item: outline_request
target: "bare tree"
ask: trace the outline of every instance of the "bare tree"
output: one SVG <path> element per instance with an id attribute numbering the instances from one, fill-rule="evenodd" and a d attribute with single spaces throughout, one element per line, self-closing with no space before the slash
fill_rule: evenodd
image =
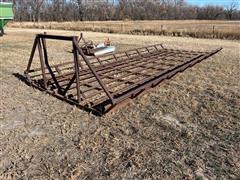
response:
<path id="1" fill-rule="evenodd" d="M 224 16 L 224 11 L 223 7 L 219 6 L 212 6 L 208 5 L 208 6 L 200 8 L 199 7 L 197 11 L 198 11 L 197 19 L 209 19 L 211 20 L 222 19 L 221 16 Z"/>
<path id="2" fill-rule="evenodd" d="M 15 20 L 20 21 L 55 21 L 90 20 L 122 20 L 126 19 L 139 20 L 150 20 L 173 19 L 213 19 L 240 19 L 240 13 L 237 0 L 231 0 L 229 4 L 225 9 L 221 6 L 214 6 L 210 5 L 202 7 L 188 5 L 186 0 L 120 0 L 114 4 L 113 0 L 91 1 L 88 2 L 84 0 L 17 0 L 15 3 Z"/>
<path id="3" fill-rule="evenodd" d="M 173 5 L 174 9 L 173 13 L 174 11 L 174 18 L 175 20 L 180 19 L 181 19 L 182 13 L 183 12 L 182 9 L 185 3 L 185 0 L 173 0 Z"/>
<path id="4" fill-rule="evenodd" d="M 77 4 L 78 13 L 80 21 L 83 21 L 83 1 L 81 0 L 75 0 L 76 6 Z"/>
<path id="5" fill-rule="evenodd" d="M 232 20 L 234 15 L 239 7 L 238 1 L 236 0 L 230 0 L 229 4 L 226 8 L 226 12 L 227 16 L 228 19 Z"/>
<path id="6" fill-rule="evenodd" d="M 39 21 L 37 22 L 41 21 L 41 17 L 40 16 L 41 10 L 44 0 L 30 0 L 26 3 L 28 4 L 30 8 L 29 10 L 32 16 L 32 19 L 35 23 L 35 21 Z"/>
<path id="7" fill-rule="evenodd" d="M 128 18 L 129 10 L 128 11 L 129 4 L 128 0 L 119 0 L 119 8 L 118 6 L 119 10 L 119 17 L 120 19 L 124 19 Z"/>

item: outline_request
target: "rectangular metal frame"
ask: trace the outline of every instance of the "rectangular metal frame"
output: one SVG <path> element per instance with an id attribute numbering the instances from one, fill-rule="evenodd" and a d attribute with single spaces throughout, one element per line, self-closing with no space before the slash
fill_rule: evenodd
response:
<path id="1" fill-rule="evenodd" d="M 59 36 L 43 34 L 37 34 L 35 39 L 27 68 L 25 72 L 27 81 L 30 85 L 47 92 L 57 97 L 82 108 L 88 110 L 101 114 L 107 113 L 120 103 L 130 98 L 134 98 L 148 89 L 156 86 L 164 80 L 169 79 L 175 75 L 219 52 L 222 48 L 207 52 L 170 49 L 164 48 L 162 44 L 150 46 L 98 57 L 87 57 L 79 46 L 77 36 Z M 73 61 L 50 66 L 49 61 L 46 43 L 47 39 L 67 41 L 72 42 Z M 41 68 L 31 69 L 34 54 L 37 49 Z"/>

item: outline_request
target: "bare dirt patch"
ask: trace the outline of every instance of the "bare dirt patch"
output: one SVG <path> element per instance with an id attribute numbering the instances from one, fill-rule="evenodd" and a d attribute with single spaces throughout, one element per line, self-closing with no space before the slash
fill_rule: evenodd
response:
<path id="1" fill-rule="evenodd" d="M 137 36 L 96 33 L 85 32 L 87 38 L 100 41 L 108 37 L 122 50 L 158 43 L 165 43 L 168 47 L 204 50 L 220 46 L 224 48 L 222 52 L 177 76 L 172 80 L 160 85 L 151 92 L 132 101 L 111 115 L 101 117 L 97 117 L 28 86 L 18 78 L 18 74 L 23 74 L 29 57 L 35 33 L 42 32 L 41 30 L 17 29 L 7 29 L 5 36 L 0 39 L 0 50 L 1 64 L 0 73 L 1 83 L 0 90 L 1 94 L 0 119 L 0 179 L 31 178 L 45 179 L 140 179 L 186 178 L 213 179 L 236 179 L 240 177 L 240 149 L 239 145 L 240 139 L 240 93 L 239 74 L 240 64 L 240 41 L 214 40 L 150 36 Z M 76 35 L 79 32 L 57 31 L 47 31 L 53 34 Z M 57 48 L 63 46 L 60 42 L 51 50 L 57 52 Z"/>

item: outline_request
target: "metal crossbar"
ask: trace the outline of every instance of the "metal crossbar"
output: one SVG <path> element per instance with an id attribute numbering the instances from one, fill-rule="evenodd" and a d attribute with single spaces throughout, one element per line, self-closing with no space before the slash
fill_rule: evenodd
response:
<path id="1" fill-rule="evenodd" d="M 25 72 L 26 77 L 29 84 L 43 91 L 45 91 L 59 98 L 76 105 L 84 109 L 93 111 L 102 114 L 108 112 L 122 102 L 130 98 L 133 98 L 151 88 L 156 86 L 164 80 L 169 79 L 178 73 L 182 72 L 186 69 L 219 52 L 222 48 L 207 52 L 170 49 L 164 48 L 162 44 L 155 45 L 112 54 L 105 55 L 98 57 L 89 57 L 84 54 L 78 43 L 78 37 L 74 36 L 59 36 L 43 34 L 38 34 L 35 39 L 27 68 Z M 71 41 L 73 50 L 73 61 L 50 66 L 49 63 L 48 53 L 46 44 L 48 39 L 54 40 Z M 40 62 L 40 68 L 31 69 L 33 58 L 37 49 Z"/>

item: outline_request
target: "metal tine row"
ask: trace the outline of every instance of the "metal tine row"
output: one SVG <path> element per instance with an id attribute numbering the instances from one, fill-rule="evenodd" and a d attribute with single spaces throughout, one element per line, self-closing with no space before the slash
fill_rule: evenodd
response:
<path id="1" fill-rule="evenodd" d="M 160 49 L 156 47 L 160 47 L 162 48 L 162 45 L 160 44 L 158 45 L 157 45 L 131 50 L 125 52 L 121 52 L 117 54 L 110 55 L 99 57 L 97 58 L 100 60 L 96 60 L 96 58 L 90 58 L 90 60 L 93 66 L 94 65 L 96 64 L 101 65 L 108 64 L 110 60 L 110 62 L 115 62 L 112 60 L 116 60 L 116 58 L 120 59 L 121 57 L 125 57 L 126 60 L 128 58 L 126 54 L 130 55 L 135 54 L 136 56 L 141 55 L 147 54 L 149 53 L 145 50 L 149 50 L 149 48 L 152 48 L 153 52 L 155 50 L 159 51 L 158 50 Z M 62 70 L 60 71 L 69 70 L 73 70 L 72 72 L 68 72 L 68 73 L 57 76 L 57 78 L 66 77 L 65 80 L 66 79 L 73 74 L 74 74 L 74 69 L 73 64 L 71 61 L 51 66 L 54 67 L 56 70 L 52 72 L 57 73 L 57 68 L 60 69 Z M 183 54 L 193 53 L 196 55 L 203 52 L 199 51 L 185 51 L 173 49 L 166 49 L 169 51 L 180 52 Z M 41 68 L 35 68 L 37 69 L 33 69 L 29 72 L 34 72 L 41 71 Z M 30 76 L 33 78 L 41 75 L 41 72 L 38 74 Z M 67 65 L 71 65 L 73 66 L 67 67 L 65 66 Z M 48 72 L 46 72 L 46 75 L 51 74 Z M 100 59 L 102 58 L 107 58 L 105 59 Z M 162 49 L 159 50 L 163 50 L 164 49 Z M 96 61 L 93 61 L 94 59 Z M 98 63 L 101 62 L 100 64 Z"/>
<path id="2" fill-rule="evenodd" d="M 145 48 L 141 48 L 133 50 L 127 51 L 130 55 L 132 51 L 134 53 L 132 54 L 143 55 L 140 52 L 145 50 L 146 52 L 146 48 L 147 49 L 149 53 L 149 48 L 153 49 L 152 50 L 153 53 L 155 50 L 159 51 L 158 46 L 162 46 L 160 45 L 156 45 L 154 46 L 150 46 Z M 58 76 L 55 77 L 57 78 L 59 82 L 63 81 L 68 80 L 73 76 L 74 72 L 74 71 L 70 72 L 69 72 L 62 74 L 61 74 Z M 63 65 L 67 65 L 71 63 L 67 62 L 66 63 L 60 64 L 54 66 L 56 69 L 62 66 Z M 73 67 L 65 67 L 60 69 L 62 70 L 60 71 L 68 70 L 72 69 L 73 71 Z M 116 58 L 117 56 L 115 55 L 113 55 L 116 60 L 118 58 Z M 58 72 L 58 73 L 60 72 L 56 70 L 56 71 L 53 72 Z M 135 55 L 133 58 L 137 58 Z M 58 79 L 61 77 L 63 77 L 62 79 Z M 51 79 L 50 78 L 50 82 L 52 82 L 53 83 Z M 122 56 L 118 56 L 121 57 L 125 55 L 123 55 Z M 48 73 L 46 72 L 46 74 L 50 74 Z M 65 84 L 66 86 L 66 83 Z"/>
<path id="3" fill-rule="evenodd" d="M 138 63 L 139 63 L 135 58 L 134 60 L 126 62 L 127 61 L 121 62 L 123 61 L 118 61 L 118 63 L 114 64 L 114 67 L 112 66 L 108 66 L 104 68 L 98 69 L 96 69 L 99 74 L 102 75 L 107 73 L 111 73 L 111 71 L 121 68 L 129 67 L 129 65 L 134 65 Z M 90 73 L 80 73 L 81 80 L 84 80 L 92 78 L 94 76 Z M 62 84 L 63 86 L 66 84 Z M 110 68 L 111 67 L 112 67 L 114 68 Z M 115 74 L 110 74 L 113 75 Z"/>
<path id="4" fill-rule="evenodd" d="M 72 76 L 74 73 L 74 71 L 70 72 L 68 72 L 68 73 L 56 76 L 56 77 L 59 81 L 64 80 L 62 81 L 67 80 L 68 80 L 68 78 Z M 114 59 L 115 60 L 115 61 L 112 62 L 113 64 L 114 62 L 115 64 L 116 58 L 117 57 L 111 57 L 111 58 L 103 60 L 100 61 L 102 62 L 112 60 Z M 88 69 L 82 69 L 82 72 L 81 73 L 85 74 L 86 70 L 87 72 L 88 73 L 89 73 Z M 117 58 L 121 58 L 125 56 L 126 55 L 122 55 Z M 104 68 L 106 68 L 111 64 L 109 63 L 105 64 L 108 66 L 106 67 Z M 94 65 L 94 64 L 98 62 L 93 62 L 92 64 Z M 93 58 L 89 59 L 92 60 L 93 60 Z M 98 68 L 98 66 L 95 67 Z M 103 67 L 105 66 L 100 66 Z M 62 80 L 61 78 L 62 76 Z M 72 68 L 73 70 L 73 67 Z M 50 80 L 51 82 L 51 79 Z"/>
<path id="5" fill-rule="evenodd" d="M 84 93 L 89 91 L 93 89 L 102 90 L 102 88 L 98 86 L 93 86 L 85 83 L 86 86 L 90 87 L 89 89 L 81 92 L 86 98 L 89 98 L 89 96 L 87 97 L 84 95 Z M 116 81 L 116 78 L 112 78 L 114 79 L 106 82 L 107 84 L 112 83 Z M 124 84 L 127 82 L 129 83 L 129 81 L 125 81 L 121 80 L 123 81 L 120 80 L 120 82 L 123 82 L 117 85 L 118 86 Z M 125 77 L 130 75 L 131 74 L 138 73 L 136 72 L 128 72 L 129 73 L 125 75 Z M 91 94 L 90 98 L 91 97 L 94 95 L 96 95 L 100 93 L 101 92 L 96 92 L 98 93 Z M 170 53 L 166 53 L 169 55 L 166 57 L 170 57 L 171 53 L 169 54 Z M 110 77 L 109 74 L 108 76 L 104 76 L 104 78 L 106 78 Z M 97 80 L 96 79 L 92 78 L 95 79 L 91 81 L 93 82 Z M 131 56 L 131 52 L 127 55 L 130 56 Z M 110 86 L 112 89 L 112 87 L 116 87 L 116 85 L 114 86 Z M 148 54 L 152 51 L 150 50 L 149 50 Z M 139 52 L 137 52 L 138 54 L 139 56 Z M 173 55 L 176 53 L 172 53 Z M 147 75 L 148 77 L 151 75 Z M 86 78 L 86 79 L 90 79 L 88 78 L 90 77 Z M 134 82 L 130 83 L 130 84 L 134 84 L 132 83 Z M 140 75 L 139 72 L 138 75 Z M 153 67 L 148 67 L 151 68 Z M 74 88 L 69 88 L 72 89 Z M 159 55 L 158 53 L 157 55 Z M 128 58 L 130 58 L 129 56 Z M 130 69 L 132 69 L 131 67 Z M 127 72 L 127 70 L 125 71 Z M 102 75 L 101 73 L 100 75 Z M 121 76 L 120 78 L 122 78 Z M 69 79 L 68 77 L 67 79 Z M 135 77 L 134 79 L 136 79 Z M 117 80 L 119 81 L 119 79 Z M 89 83 L 88 81 L 87 83 Z M 111 93 L 113 93 L 112 91 Z"/>
<path id="6" fill-rule="evenodd" d="M 114 67 L 115 68 L 110 69 L 110 66 L 108 66 L 105 68 L 101 68 L 100 70 L 96 69 L 99 74 L 102 75 L 107 73 L 111 73 L 111 71 L 116 70 L 120 68 L 128 67 L 129 68 L 128 66 L 131 65 L 137 65 L 139 63 L 137 58 L 132 60 L 130 62 L 130 60 L 126 62 L 127 61 L 118 61 Z M 93 78 L 93 75 L 92 74 L 88 74 L 88 76 L 84 76 L 85 74 L 80 73 L 81 80 L 85 80 L 88 79 Z M 159 55 L 165 56 L 170 53 L 172 53 L 176 55 L 175 53 L 171 52 L 167 52 L 165 51 L 160 54 L 156 53 L 157 54 L 151 54 L 152 56 L 156 55 L 154 56 L 161 56 Z M 64 86 L 67 84 L 67 83 L 63 84 L 61 85 Z M 114 73 L 112 74 L 107 74 L 110 75 L 114 75 Z M 148 60 L 150 58 L 149 56 Z M 133 64 L 130 64 L 131 63 Z M 104 76 L 103 77 L 104 79 Z"/>
<path id="7" fill-rule="evenodd" d="M 198 59 L 200 60 L 196 62 L 198 62 L 204 59 L 210 55 L 207 54 L 209 54 L 207 51 L 206 53 L 202 53 L 201 55 L 194 53 L 192 57 L 187 57 L 190 59 L 186 59 L 186 62 L 182 64 L 178 64 L 181 65 L 182 65 L 188 62 L 188 63 L 192 61 L 193 61 L 195 65 L 194 59 Z M 114 96 L 115 98 L 117 94 L 118 95 L 122 93 L 126 92 L 135 86 L 133 85 L 129 86 L 127 86 L 124 88 L 119 89 L 119 91 L 118 92 L 114 94 Z M 168 72 L 170 72 L 177 68 L 179 66 L 173 66 L 173 67 L 169 69 L 165 69 L 165 71 L 160 73 L 164 74 Z M 96 101 L 96 99 L 92 105 L 94 106 L 103 101 L 106 100 L 103 96 L 101 99 L 100 97 L 100 99 Z M 151 79 L 149 78 L 146 79 L 137 81 L 136 83 L 141 84 L 145 82 L 148 82 L 146 81 Z M 126 94 L 122 97 L 121 97 L 122 99 L 126 96 L 128 95 Z M 159 76 L 159 73 L 155 75 L 155 77 Z M 173 75 L 170 75 L 166 77 L 170 77 Z M 216 50 L 217 53 L 220 50 Z M 177 72 L 173 73 L 171 74 L 177 74 L 175 73 Z M 215 53 L 214 51 L 213 53 Z"/>
<path id="8" fill-rule="evenodd" d="M 116 66 L 113 68 L 109 70 L 109 68 L 108 67 L 108 71 L 100 72 L 98 70 L 98 72 L 102 79 L 107 77 L 112 76 L 116 74 L 117 73 L 113 71 L 115 70 L 119 70 L 119 69 L 127 71 L 132 69 L 138 67 L 138 65 L 142 65 L 141 66 L 151 63 L 149 62 L 154 62 L 155 60 L 147 58 L 143 61 L 139 62 L 135 62 L 131 64 L 130 63 L 128 64 L 127 62 L 120 66 Z M 82 80 L 81 84 L 91 83 L 97 81 L 94 78 L 90 80 L 89 79 L 93 77 L 94 76 L 88 77 L 84 77 L 86 76 L 81 77 L 80 75 L 81 82 Z M 157 55 L 155 54 L 154 54 L 153 58 L 155 58 L 160 55 L 163 57 L 167 54 L 166 53 L 162 53 Z M 128 72 L 129 75 L 130 73 L 139 75 L 142 74 L 138 71 L 134 72 Z M 114 81 L 113 79 L 112 81 L 104 82 L 107 84 Z M 144 75 L 149 77 L 151 75 L 146 75 L 146 74 Z M 89 80 L 86 82 L 83 80 Z M 162 63 L 160 64 L 164 65 L 167 63 L 163 64 Z M 71 87 L 73 88 L 76 86 Z M 141 63 L 143 64 L 140 64 Z M 108 75 L 105 75 L 106 74 Z"/>
<path id="9" fill-rule="evenodd" d="M 153 66 L 149 66 L 147 69 L 149 69 L 149 72 L 151 71 L 150 69 L 154 69 L 158 71 L 161 70 L 166 70 L 166 68 L 162 68 L 164 67 L 161 65 L 168 65 L 166 64 L 160 64 L 158 63 Z M 108 86 L 108 88 L 109 88 L 111 92 L 115 92 L 111 89 L 117 87 L 123 84 L 126 84 L 126 81 L 120 81 L 120 83 L 115 84 L 112 86 Z M 136 76 L 131 79 L 128 79 L 127 82 L 129 82 L 129 81 L 133 82 L 129 84 L 135 85 L 134 84 L 136 85 L 134 81 L 132 81 L 130 80 L 133 80 L 142 79 L 141 75 L 136 78 Z M 94 92 L 86 96 L 88 98 L 95 96 L 101 93 L 99 90 L 98 92 Z M 135 73 L 133 72 L 129 72 L 131 73 L 126 73 L 124 76 L 120 76 L 117 80 L 117 82 L 119 78 L 127 77 L 132 73 Z M 116 82 L 116 78 L 112 78 L 115 80 L 111 80 L 107 82 L 105 82 L 105 84 L 109 84 L 115 82 Z M 98 87 L 96 87 L 92 86 L 91 90 L 97 88 L 98 90 L 102 88 Z M 174 66 L 176 64 L 167 64 L 169 65 L 168 67 Z M 148 78 L 152 76 L 151 75 L 147 75 Z M 87 90 L 85 91 L 83 91 L 83 93 L 89 91 Z M 135 67 L 133 68 L 139 68 L 139 66 Z M 142 70 L 146 69 L 146 67 L 142 67 L 144 68 Z M 118 71 L 122 72 L 121 70 Z M 140 71 L 135 71 L 138 72 Z M 146 75 L 145 73 L 144 75 Z M 90 86 L 89 84 L 88 86 Z M 127 87 L 129 87 L 128 85 Z"/>
<path id="10" fill-rule="evenodd" d="M 113 63 L 109 64 L 108 64 L 105 66 L 96 67 L 97 72 L 102 72 L 100 71 L 108 70 L 109 73 L 109 68 L 113 66 L 116 67 L 121 65 L 125 65 L 126 64 L 126 61 L 121 60 L 117 59 L 117 61 Z M 68 73 L 63 76 L 64 75 L 59 76 L 57 76 L 57 78 L 59 82 L 67 80 L 72 76 L 74 72 L 70 73 Z M 80 76 L 81 76 L 89 75 L 90 76 L 86 78 L 94 77 L 93 76 L 91 73 L 91 72 L 85 70 L 80 72 Z M 136 58 L 127 58 L 128 60 L 127 62 L 137 62 L 139 60 L 138 57 L 134 57 Z M 67 85 L 65 84 L 67 83 L 63 84 L 61 85 L 63 86 Z M 154 54 L 149 54 L 149 56 L 153 55 Z M 64 78 L 59 79 L 59 77 L 62 77 Z"/>
<path id="11" fill-rule="evenodd" d="M 111 89 L 118 87 L 123 84 L 127 84 L 124 82 L 119 82 L 121 83 L 110 85 L 112 86 L 108 86 L 108 87 L 110 90 L 110 92 L 115 93 L 116 93 L 116 89 L 115 91 Z M 92 93 L 87 95 L 86 98 L 91 98 L 99 94 L 100 93 L 104 92 L 103 91 L 100 91 L 96 92 L 92 92 Z M 138 76 L 137 78 L 136 76 L 134 77 L 127 81 L 135 80 L 140 79 L 142 78 Z M 136 86 L 136 82 L 132 83 L 130 84 L 135 84 Z M 102 97 L 102 101 L 104 99 L 108 99 L 105 97 L 103 99 Z M 125 76 L 129 76 L 127 73 Z M 115 80 L 114 82 L 116 82 Z"/>

